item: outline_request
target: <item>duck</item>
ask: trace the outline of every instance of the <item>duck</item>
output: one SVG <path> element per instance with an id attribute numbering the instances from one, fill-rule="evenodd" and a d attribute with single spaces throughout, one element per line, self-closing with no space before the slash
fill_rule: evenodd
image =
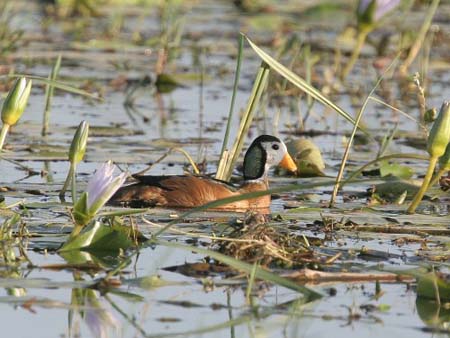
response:
<path id="1" fill-rule="evenodd" d="M 268 175 L 270 167 L 277 165 L 291 172 L 297 172 L 297 166 L 290 155 L 284 142 L 272 135 L 261 135 L 252 142 L 245 154 L 243 164 L 243 181 L 239 186 L 207 176 L 190 174 L 186 175 L 132 175 L 136 182 L 121 187 L 110 200 L 110 204 L 133 207 L 157 207 L 180 208 L 185 209 L 198 207 L 207 203 L 221 199 L 258 191 L 269 190 Z M 242 212 L 256 210 L 267 210 L 270 206 L 271 199 L 270 194 L 258 197 L 236 201 L 211 209 L 220 210 L 238 211 Z"/>

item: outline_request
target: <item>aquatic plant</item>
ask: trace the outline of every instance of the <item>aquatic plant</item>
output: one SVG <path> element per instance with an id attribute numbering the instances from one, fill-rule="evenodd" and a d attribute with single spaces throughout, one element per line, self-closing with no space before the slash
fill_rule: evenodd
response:
<path id="1" fill-rule="evenodd" d="M 126 180 L 127 173 L 122 173 L 118 176 L 114 176 L 113 173 L 116 167 L 110 160 L 100 167 L 89 181 L 86 191 L 84 192 L 74 206 L 73 211 L 75 226 L 70 237 L 76 236 L 82 229 L 86 225 L 96 216 L 99 211 Z"/>
<path id="2" fill-rule="evenodd" d="M 70 164 L 69 171 L 62 189 L 61 190 L 59 195 L 60 199 L 64 200 L 64 196 L 70 182 L 72 182 L 72 200 L 74 204 L 76 201 L 76 167 L 78 164 L 84 157 L 86 151 L 89 128 L 89 124 L 85 121 L 82 121 L 79 125 L 76 131 L 71 144 L 69 151 L 68 157 Z"/>
<path id="3" fill-rule="evenodd" d="M 9 92 L 7 97 L 4 102 L 1 113 L 1 119 L 3 123 L 2 128 L 0 132 L 0 151 L 2 150 L 5 139 L 8 131 L 10 127 L 16 124 L 21 117 L 27 104 L 28 100 L 31 90 L 32 82 L 31 80 L 27 81 L 26 77 L 21 77 L 16 80 L 13 87 Z"/>
<path id="4" fill-rule="evenodd" d="M 446 101 L 442 105 L 438 116 L 433 125 L 428 137 L 427 146 L 427 151 L 430 155 L 428 168 L 420 189 L 415 196 L 411 204 L 407 210 L 408 213 L 414 213 L 428 188 L 436 165 L 440 157 L 444 156 L 450 141 L 450 101 Z M 444 158 L 443 163 L 447 162 L 446 158 Z"/>
<path id="5" fill-rule="evenodd" d="M 356 10 L 357 28 L 358 31 L 356 39 L 356 43 L 349 61 L 341 73 L 341 79 L 344 80 L 353 67 L 357 59 L 366 40 L 368 34 L 374 30 L 380 22 L 383 17 L 394 9 L 400 4 L 400 0 L 359 0 Z"/>
<path id="6" fill-rule="evenodd" d="M 54 92 L 54 87 L 51 83 L 47 83 L 45 91 L 45 104 L 43 120 L 43 124 L 41 134 L 43 136 L 47 135 L 49 127 L 50 111 L 53 96 Z M 55 81 L 58 75 L 61 66 L 61 62 L 62 58 L 60 54 L 55 62 L 55 63 L 48 78 L 51 81 Z"/>
<path id="7" fill-rule="evenodd" d="M 22 38 L 24 34 L 24 29 L 15 29 L 11 27 L 11 23 L 15 18 L 15 14 L 12 9 L 13 7 L 13 2 L 3 1 L 0 7 L 0 55 L 4 55 L 17 49 L 21 43 Z"/>

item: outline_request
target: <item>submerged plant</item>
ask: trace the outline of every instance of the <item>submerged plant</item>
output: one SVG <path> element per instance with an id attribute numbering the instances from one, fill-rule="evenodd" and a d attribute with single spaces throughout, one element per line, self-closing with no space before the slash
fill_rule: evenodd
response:
<path id="1" fill-rule="evenodd" d="M 13 87 L 9 92 L 7 97 L 4 102 L 1 113 L 1 117 L 3 124 L 0 134 L 0 151 L 2 150 L 5 139 L 8 131 L 10 127 L 16 124 L 21 117 L 27 104 L 28 100 L 31 90 L 32 82 L 31 80 L 27 81 L 26 77 L 22 77 L 17 79 Z"/>
<path id="2" fill-rule="evenodd" d="M 356 11 L 357 25 L 357 32 L 356 44 L 349 61 L 341 73 L 341 79 L 345 79 L 348 74 L 352 69 L 359 55 L 369 33 L 373 31 L 377 26 L 382 18 L 400 4 L 400 0 L 359 0 Z"/>
<path id="3" fill-rule="evenodd" d="M 100 167 L 89 181 L 86 191 L 82 194 L 80 198 L 75 204 L 73 210 L 73 215 L 75 223 L 75 226 L 70 237 L 76 236 L 90 221 L 94 219 L 96 215 L 99 211 L 122 185 L 125 181 L 127 176 L 125 172 L 115 177 L 113 173 L 116 167 L 110 160 Z"/>
<path id="4" fill-rule="evenodd" d="M 438 117 L 434 123 L 428 137 L 427 146 L 427 150 L 430 156 L 428 168 L 420 189 L 415 196 L 407 211 L 409 213 L 414 213 L 418 205 L 422 199 L 429 186 L 436 165 L 440 157 L 444 157 L 442 162 L 445 167 L 447 161 L 446 158 L 446 150 L 448 147 L 450 140 L 450 101 L 445 101 L 442 106 Z"/>
<path id="5" fill-rule="evenodd" d="M 89 125 L 86 121 L 82 121 L 79 125 L 73 138 L 70 148 L 68 158 L 69 158 L 70 166 L 68 174 L 62 189 L 59 195 L 62 200 L 64 199 L 64 196 L 70 182 L 72 182 L 72 200 L 75 205 L 76 199 L 76 167 L 80 161 L 81 162 L 84 157 L 86 150 L 89 129 Z"/>

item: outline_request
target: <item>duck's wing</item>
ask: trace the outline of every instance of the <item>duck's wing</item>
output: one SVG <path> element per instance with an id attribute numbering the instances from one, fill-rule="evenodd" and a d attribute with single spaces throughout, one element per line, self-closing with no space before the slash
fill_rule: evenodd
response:
<path id="1" fill-rule="evenodd" d="M 196 207 L 212 201 L 232 196 L 238 193 L 236 187 L 221 181 L 204 176 L 186 175 L 175 175 L 165 176 L 143 175 L 134 177 L 138 182 L 121 187 L 111 199 L 109 203 L 137 207 L 161 206 L 178 207 Z"/>
<path id="2" fill-rule="evenodd" d="M 176 186 L 185 182 L 195 183 L 193 184 L 197 186 L 201 182 L 206 184 L 210 184 L 216 187 L 221 186 L 225 189 L 235 192 L 238 191 L 239 187 L 229 182 L 224 181 L 213 178 L 205 175 L 133 175 L 131 176 L 140 183 L 148 185 L 158 187 L 165 190 L 172 190 L 176 189 Z"/>
<path id="3" fill-rule="evenodd" d="M 165 181 L 170 183 L 171 180 L 186 177 L 185 175 L 169 175 L 171 176 L 165 175 L 132 175 L 133 178 L 139 182 L 133 184 L 140 184 L 152 187 L 157 187 L 163 189 L 168 189 L 168 188 L 164 183 Z"/>

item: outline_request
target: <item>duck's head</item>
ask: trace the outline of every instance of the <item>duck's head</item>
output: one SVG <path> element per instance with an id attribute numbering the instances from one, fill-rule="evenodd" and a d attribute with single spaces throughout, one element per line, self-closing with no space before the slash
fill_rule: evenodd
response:
<path id="1" fill-rule="evenodd" d="M 297 168 L 295 163 L 288 152 L 285 144 L 279 138 L 269 135 L 261 135 L 254 140 L 248 149 L 244 157 L 243 172 L 245 180 L 253 180 L 264 179 L 267 175 L 269 168 L 275 165 L 278 165 L 290 171 L 295 172 Z"/>

